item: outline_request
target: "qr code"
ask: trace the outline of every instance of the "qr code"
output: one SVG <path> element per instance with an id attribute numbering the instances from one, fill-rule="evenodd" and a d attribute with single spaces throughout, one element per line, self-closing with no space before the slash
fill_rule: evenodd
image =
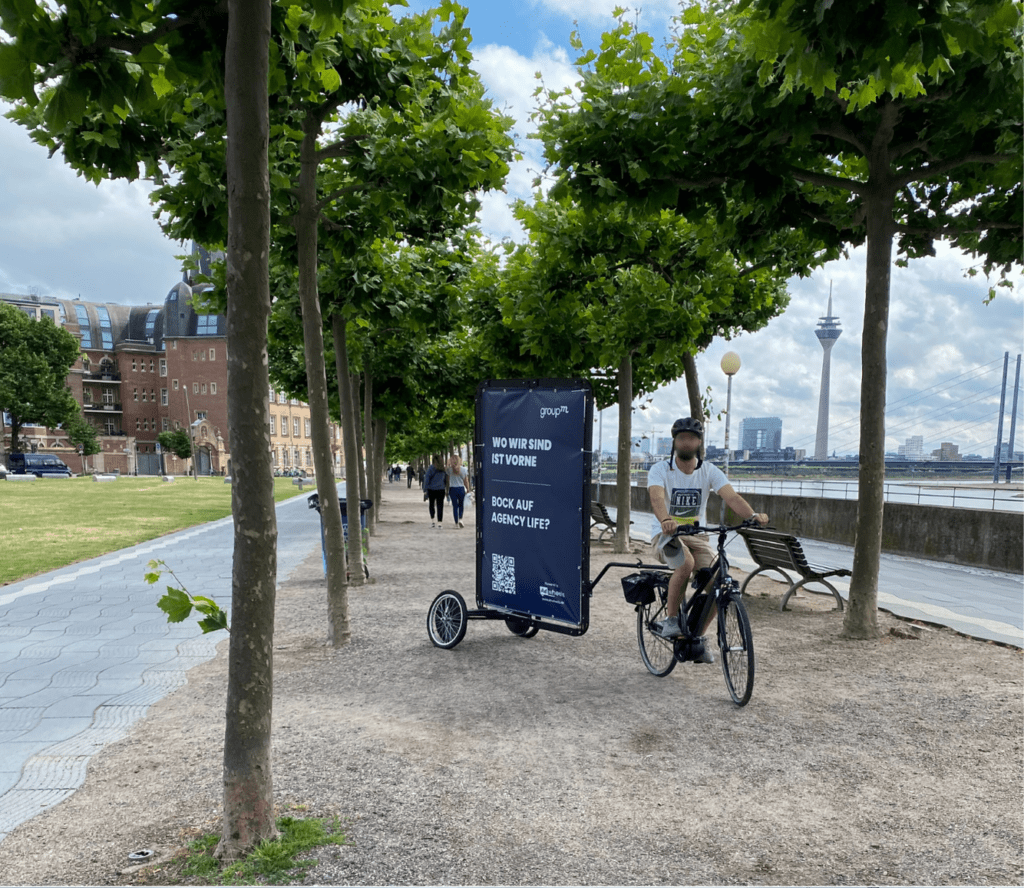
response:
<path id="1" fill-rule="evenodd" d="M 516 595 L 515 561 L 514 556 L 506 556 L 495 554 L 492 557 L 492 587 L 496 592 L 506 595 Z"/>

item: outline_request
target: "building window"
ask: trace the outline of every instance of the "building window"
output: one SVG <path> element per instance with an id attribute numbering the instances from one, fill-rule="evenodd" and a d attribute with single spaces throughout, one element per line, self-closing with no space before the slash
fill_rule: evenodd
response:
<path id="1" fill-rule="evenodd" d="M 172 349 L 173 350 L 177 350 L 178 346 L 178 344 L 177 340 L 173 340 L 171 345 Z"/>
<path id="2" fill-rule="evenodd" d="M 269 420 L 270 425 L 269 426 L 270 434 L 275 436 L 276 432 L 276 419 L 274 415 L 270 415 Z"/>
<path id="3" fill-rule="evenodd" d="M 112 416 L 104 419 L 104 431 L 106 435 L 111 436 L 117 434 L 117 422 Z"/>
<path id="4" fill-rule="evenodd" d="M 305 419 L 304 423 L 305 433 L 305 437 L 310 438 L 311 436 L 311 419 Z"/>
<path id="5" fill-rule="evenodd" d="M 132 371 L 136 373 L 137 367 L 137 361 L 133 357 L 132 362 Z"/>
<path id="6" fill-rule="evenodd" d="M 167 376 L 167 362 L 165 358 L 161 358 L 159 361 L 159 374 L 162 378 Z"/>
<path id="7" fill-rule="evenodd" d="M 169 419 L 165 417 L 161 421 L 163 431 L 169 431 Z"/>
<path id="8" fill-rule="evenodd" d="M 104 387 L 102 393 L 102 400 L 104 405 L 113 405 L 115 402 L 115 393 L 112 387 Z"/>
<path id="9" fill-rule="evenodd" d="M 306 466 L 309 467 L 312 465 L 311 452 L 308 448 L 305 455 L 306 459 Z"/>
<path id="10" fill-rule="evenodd" d="M 168 394 L 168 390 L 165 388 L 161 388 L 161 406 L 168 406 L 169 401 Z"/>
<path id="11" fill-rule="evenodd" d="M 199 353 L 200 360 L 205 362 L 207 360 L 207 356 L 205 350 L 200 350 L 200 355 Z"/>
<path id="12" fill-rule="evenodd" d="M 134 401 L 138 402 L 139 398 L 138 391 L 138 389 L 134 387 L 133 392 Z"/>
<path id="13" fill-rule="evenodd" d="M 297 417 L 293 417 L 293 437 L 299 438 L 300 434 L 300 419 Z"/>
<path id="14" fill-rule="evenodd" d="M 177 379 L 173 379 L 172 382 L 172 386 L 173 390 L 177 391 L 179 388 L 179 380 Z"/>
<path id="15" fill-rule="evenodd" d="M 214 395 L 217 394 L 217 384 L 215 383 L 210 383 L 210 393 Z"/>
<path id="16" fill-rule="evenodd" d="M 81 305 L 76 305 L 75 308 L 77 321 L 80 331 L 81 340 L 80 344 L 82 348 L 92 348 L 92 338 L 89 318 L 85 307 Z"/>
<path id="17" fill-rule="evenodd" d="M 199 394 L 199 384 L 197 383 L 193 383 L 193 393 L 197 395 Z"/>
<path id="18" fill-rule="evenodd" d="M 105 349 L 113 349 L 113 344 L 111 328 L 111 323 L 108 311 L 105 307 L 96 307 L 96 313 L 100 322 L 101 347 Z"/>
<path id="19" fill-rule="evenodd" d="M 210 362 L 215 360 L 215 349 L 210 347 L 209 352 L 209 358 Z"/>
<path id="20" fill-rule="evenodd" d="M 194 361 L 198 360 L 198 354 L 197 350 L 193 349 L 192 354 L 192 360 Z"/>
<path id="21" fill-rule="evenodd" d="M 136 421 L 136 429 L 137 431 L 141 430 L 141 419 L 137 418 Z"/>
<path id="22" fill-rule="evenodd" d="M 149 372 L 151 373 L 155 372 L 155 363 L 154 359 L 150 359 L 149 362 Z"/>
<path id="23" fill-rule="evenodd" d="M 286 468 L 290 465 L 289 458 L 289 451 L 287 447 L 282 449 L 283 457 L 283 463 Z"/>
<path id="24" fill-rule="evenodd" d="M 201 387 L 201 393 L 205 395 L 206 393 L 207 395 L 207 384 L 202 382 Z"/>
<path id="25" fill-rule="evenodd" d="M 207 417 L 207 412 L 205 411 L 197 411 L 197 420 L 205 420 Z"/>
<path id="26" fill-rule="evenodd" d="M 147 394 L 145 389 L 143 389 L 142 391 L 142 395 L 141 399 L 143 403 L 147 401 Z"/>
<path id="27" fill-rule="evenodd" d="M 197 327 L 196 334 L 202 336 L 217 336 L 217 326 L 218 316 L 215 314 L 197 315 Z"/>
<path id="28" fill-rule="evenodd" d="M 271 388 L 269 391 L 269 403 L 276 403 L 276 394 L 275 390 Z"/>

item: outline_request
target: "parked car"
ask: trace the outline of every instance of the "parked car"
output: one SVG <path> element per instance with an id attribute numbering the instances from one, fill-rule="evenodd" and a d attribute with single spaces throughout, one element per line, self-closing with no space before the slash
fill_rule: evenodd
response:
<path id="1" fill-rule="evenodd" d="M 64 462 L 54 455 L 37 453 L 10 453 L 8 457 L 8 469 L 11 474 L 20 475 L 32 474 L 40 478 L 45 476 L 54 477 L 72 477 L 72 472 Z"/>

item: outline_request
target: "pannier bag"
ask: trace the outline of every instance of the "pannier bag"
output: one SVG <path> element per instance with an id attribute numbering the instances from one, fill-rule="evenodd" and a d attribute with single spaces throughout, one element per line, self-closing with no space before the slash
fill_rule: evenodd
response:
<path id="1" fill-rule="evenodd" d="M 621 581 L 626 602 L 632 605 L 646 605 L 655 601 L 656 595 L 655 588 L 662 581 L 656 574 L 649 572 L 641 572 L 624 576 Z"/>

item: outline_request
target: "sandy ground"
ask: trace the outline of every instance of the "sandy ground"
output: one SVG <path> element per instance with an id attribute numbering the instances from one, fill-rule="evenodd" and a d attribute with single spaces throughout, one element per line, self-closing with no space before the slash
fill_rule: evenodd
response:
<path id="1" fill-rule="evenodd" d="M 680 664 L 666 679 L 650 676 L 637 653 L 634 611 L 624 601 L 614 572 L 593 593 L 590 631 L 578 639 L 544 631 L 531 640 L 517 638 L 499 621 L 471 621 L 464 642 L 447 653 L 429 644 L 426 611 L 437 592 L 452 587 L 472 603 L 476 592 L 473 530 L 431 530 L 419 491 L 386 484 L 381 520 L 370 556 L 375 583 L 349 592 L 354 640 L 338 651 L 324 647 L 326 606 L 318 550 L 280 586 L 276 643 L 274 784 L 279 810 L 341 816 L 350 844 L 322 851 L 308 884 L 1020 884 L 1024 879 L 1024 743 L 1024 662 L 1020 651 L 967 639 L 948 630 L 924 628 L 919 639 L 904 638 L 909 625 L 882 613 L 885 637 L 873 642 L 844 641 L 831 597 L 804 595 L 784 614 L 777 609 L 783 586 L 758 576 L 747 593 L 758 660 L 753 700 L 742 710 L 730 703 L 719 665 Z M 191 672 L 186 686 L 157 704 L 128 736 L 93 759 L 84 786 L 65 802 L 23 825 L 0 844 L 0 883 L 14 885 L 162 883 L 168 861 L 192 836 L 219 831 L 226 643 L 217 658 Z M 606 545 L 593 545 L 592 576 L 613 556 Z M 156 850 L 155 864 L 129 866 L 130 851 Z"/>

